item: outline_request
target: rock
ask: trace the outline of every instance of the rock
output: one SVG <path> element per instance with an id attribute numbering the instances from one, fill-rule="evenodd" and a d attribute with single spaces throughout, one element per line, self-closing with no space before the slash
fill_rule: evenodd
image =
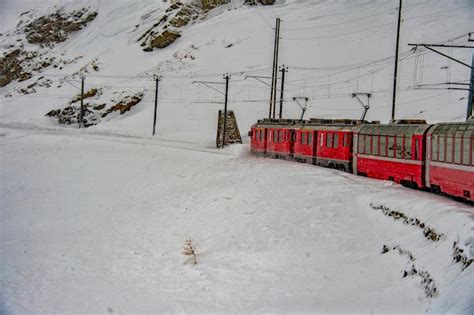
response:
<path id="1" fill-rule="evenodd" d="M 157 48 L 164 48 L 168 46 L 178 39 L 178 38 L 182 36 L 176 31 L 167 29 L 163 32 L 151 40 L 149 46 L 146 48 L 152 48 L 150 49 Z"/>
<path id="2" fill-rule="evenodd" d="M 230 2 L 230 0 L 201 0 L 201 5 L 204 10 L 209 10 L 221 5 L 226 4 Z"/>
<path id="3" fill-rule="evenodd" d="M 68 38 L 69 34 L 80 30 L 97 17 L 97 12 L 89 12 L 85 9 L 66 13 L 59 11 L 50 15 L 41 17 L 26 25 L 25 30 L 26 39 L 29 43 L 50 46 L 56 43 L 64 42 Z"/>

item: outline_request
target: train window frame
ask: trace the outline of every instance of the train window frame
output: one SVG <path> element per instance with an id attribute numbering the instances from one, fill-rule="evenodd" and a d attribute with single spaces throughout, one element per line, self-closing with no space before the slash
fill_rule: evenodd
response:
<path id="1" fill-rule="evenodd" d="M 453 151 L 454 145 L 453 136 L 449 135 L 446 139 L 446 162 L 449 163 L 453 163 L 454 161 Z"/>
<path id="2" fill-rule="evenodd" d="M 362 154 L 365 154 L 365 135 L 361 134 L 359 134 L 358 141 L 358 152 Z"/>
<path id="3" fill-rule="evenodd" d="M 387 157 L 392 158 L 396 157 L 395 156 L 395 144 L 396 144 L 395 140 L 395 136 L 388 136 L 387 143 Z"/>
<path id="4" fill-rule="evenodd" d="M 412 159 L 413 154 L 412 153 L 412 149 L 413 141 L 412 136 L 404 136 L 403 149 L 403 155 L 404 159 Z"/>
<path id="5" fill-rule="evenodd" d="M 332 132 L 327 132 L 326 135 L 326 148 L 333 148 L 333 136 Z"/>
<path id="6" fill-rule="evenodd" d="M 385 157 L 387 156 L 387 136 L 385 135 L 381 135 L 380 137 L 379 154 L 380 156 Z"/>
<path id="7" fill-rule="evenodd" d="M 419 160 L 420 154 L 419 155 L 420 151 L 419 153 L 420 147 L 420 139 L 416 138 L 415 141 L 414 156 L 413 156 L 415 160 Z"/>
<path id="8" fill-rule="evenodd" d="M 376 156 L 379 156 L 379 140 L 380 136 L 378 135 L 374 135 L 372 139 L 372 154 Z"/>
<path id="9" fill-rule="evenodd" d="M 365 138 L 365 144 L 364 142 L 365 150 L 365 154 L 371 155 L 372 151 L 371 149 L 372 149 L 371 147 L 372 135 L 366 135 Z"/>
<path id="10" fill-rule="evenodd" d="M 471 152 L 470 145 L 471 141 L 470 137 L 463 137 L 462 146 L 462 151 L 463 149 L 462 156 L 462 164 L 465 165 L 470 165 L 470 150 Z"/>
<path id="11" fill-rule="evenodd" d="M 474 166 L 474 138 L 472 135 L 471 138 L 471 143 L 470 154 L 471 166 Z"/>
<path id="12" fill-rule="evenodd" d="M 350 135 L 349 133 L 345 133 L 344 136 L 344 146 L 346 147 L 350 147 L 351 145 L 351 140 Z"/>
<path id="13" fill-rule="evenodd" d="M 398 135 L 396 136 L 395 145 L 395 158 L 399 159 L 403 159 L 404 158 L 403 149 L 404 151 L 403 143 L 404 139 L 404 135 Z"/>
<path id="14" fill-rule="evenodd" d="M 445 162 L 445 147 L 446 143 L 445 141 L 445 137 L 444 135 L 440 135 L 438 138 L 438 161 L 441 162 Z"/>
<path id="15" fill-rule="evenodd" d="M 439 147 L 438 142 L 439 140 L 437 135 L 433 135 L 431 139 L 431 159 L 432 161 L 436 161 L 438 160 L 439 152 Z"/>
<path id="16" fill-rule="evenodd" d="M 454 152 L 453 163 L 456 164 L 461 164 L 462 159 L 462 139 L 461 137 L 457 137 L 455 136 L 453 140 L 454 140 L 453 147 L 454 145 Z"/>

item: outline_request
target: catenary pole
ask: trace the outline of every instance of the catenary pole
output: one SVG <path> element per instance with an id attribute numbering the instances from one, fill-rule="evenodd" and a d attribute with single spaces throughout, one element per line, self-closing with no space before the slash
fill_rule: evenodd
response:
<path id="1" fill-rule="evenodd" d="M 227 115 L 228 94 L 228 93 L 230 74 L 225 74 L 224 77 L 226 86 L 225 89 L 225 94 L 224 113 L 223 125 L 222 140 L 222 148 L 226 147 L 225 146 L 226 133 Z"/>
<path id="2" fill-rule="evenodd" d="M 158 94 L 159 84 L 160 79 L 157 75 L 155 78 L 155 95 L 154 110 L 154 114 L 153 131 L 153 136 L 155 135 L 156 131 L 157 113 Z"/>
<path id="3" fill-rule="evenodd" d="M 399 45 L 400 35 L 401 20 L 402 8 L 402 0 L 399 0 L 399 5 L 397 33 L 396 48 L 395 61 L 394 72 L 393 89 L 392 110 L 391 119 L 393 120 L 395 119 L 396 109 L 396 96 L 397 88 L 398 66 Z"/>
<path id="4" fill-rule="evenodd" d="M 279 119 L 282 119 L 282 115 L 284 98 L 284 89 L 285 77 L 285 73 L 288 72 L 288 67 L 284 67 L 286 66 L 284 64 L 280 69 L 280 70 L 282 73 L 281 85 L 280 104 L 279 115 Z"/>

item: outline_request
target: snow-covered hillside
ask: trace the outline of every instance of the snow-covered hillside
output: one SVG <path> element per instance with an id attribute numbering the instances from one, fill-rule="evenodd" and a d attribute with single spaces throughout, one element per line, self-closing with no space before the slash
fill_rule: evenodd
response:
<path id="1" fill-rule="evenodd" d="M 257 158 L 248 154 L 248 140 L 220 151 L 214 147 L 217 111 L 223 107 L 223 94 L 195 81 L 224 82 L 222 74 L 231 73 L 229 108 L 235 111 L 242 136 L 257 119 L 268 116 L 269 87 L 250 76 L 271 76 L 275 17 L 282 17 L 280 63 L 288 66 L 284 118 L 298 118 L 301 110 L 291 97 L 309 97 L 307 117 L 359 118 L 362 110 L 350 93 L 372 92 L 368 119 L 386 121 L 390 119 L 398 0 L 317 1 L 277 0 L 273 6 L 246 6 L 237 0 L 209 11 L 192 10 L 189 24 L 175 28 L 182 36 L 166 48 L 143 51 L 143 33 L 162 29 L 179 11 L 168 11 L 170 3 L 153 0 L 57 0 L 32 1 L 0 0 L 0 54 L 24 50 L 21 74 L 0 90 L 0 313 L 84 313 L 231 312 L 235 313 L 276 312 L 356 312 L 397 313 L 446 312 L 469 314 L 474 313 L 474 243 L 474 211 L 470 205 L 420 191 L 318 167 Z M 426 118 L 429 122 L 465 120 L 467 91 L 438 89 L 446 82 L 468 82 L 469 69 L 425 50 L 411 51 L 407 43 L 466 43 L 469 31 L 474 31 L 474 4 L 469 0 L 404 0 L 397 118 Z M 76 124 L 64 125 L 45 115 L 51 111 L 77 107 L 81 73 L 85 73 L 86 101 L 100 123 L 80 130 Z M 40 44 L 27 42 L 28 24 L 50 14 L 66 25 L 83 22 L 71 32 L 59 33 L 60 41 Z M 154 104 L 154 75 L 160 75 L 157 136 L 151 138 Z M 197 242 L 198 263 L 194 267 L 181 252 L 187 237 Z M 466 63 L 472 62 L 470 50 L 443 50 Z M 118 105 L 132 108 L 121 115 L 118 110 L 104 113 Z M 130 105 L 132 96 L 141 96 L 137 105 Z M 415 89 L 415 85 L 435 84 L 426 89 Z M 212 86 L 223 91 L 223 84 Z"/>
<path id="2" fill-rule="evenodd" d="M 245 130 L 258 118 L 266 116 L 270 88 L 246 75 L 271 76 L 271 69 L 274 32 L 272 28 L 276 17 L 282 17 L 280 63 L 290 67 L 287 77 L 284 117 L 299 118 L 300 108 L 291 98 L 297 96 L 309 97 L 307 117 L 360 118 L 362 108 L 350 94 L 354 92 L 373 92 L 367 119 L 389 121 L 391 111 L 393 60 L 395 49 L 397 1 L 278 1 L 274 6 L 244 6 L 240 0 L 215 9 L 181 29 L 182 37 L 165 49 L 143 52 L 137 39 L 165 14 L 168 3 L 157 1 L 69 1 L 49 0 L 40 8 L 34 8 L 29 1 L 5 1 L 1 3 L 2 22 L 0 26 L 2 50 L 7 52 L 9 45 L 24 45 L 25 49 L 38 50 L 37 46 L 25 42 L 23 34 L 11 34 L 19 20 L 55 12 L 59 8 L 69 11 L 85 7 L 98 12 L 98 16 L 83 30 L 71 35 L 69 39 L 45 51 L 47 55 L 74 62 L 61 65 L 61 69 L 49 67 L 29 80 L 0 88 L 0 117 L 2 124 L 23 123 L 45 126 L 55 124 L 52 119 L 43 116 L 51 110 L 65 107 L 78 92 L 78 76 L 72 81 L 64 82 L 86 65 L 90 71 L 86 77 L 86 89 L 103 88 L 105 96 L 97 102 L 109 102 L 113 93 L 145 91 L 145 99 L 130 114 L 116 118 L 97 127 L 139 135 L 149 135 L 153 108 L 154 89 L 153 74 L 163 75 L 160 90 L 158 128 L 161 138 L 210 143 L 214 135 L 216 111 L 222 107 L 223 95 L 192 81 L 201 80 L 223 82 L 222 73 L 232 73 L 229 107 L 236 112 L 241 128 Z M 412 52 L 406 43 L 466 43 L 468 32 L 473 30 L 474 8 L 470 0 L 447 1 L 404 1 L 401 38 L 400 73 L 397 118 L 422 118 L 432 122 L 465 119 L 467 91 L 441 89 L 436 85 L 415 91 L 414 85 L 466 81 L 470 78 L 468 68 L 426 51 Z M 36 93 L 24 95 L 20 91 L 41 76 L 50 80 L 51 87 L 34 86 Z M 443 50 L 468 64 L 471 60 L 470 51 L 465 49 Z M 93 62 L 98 65 L 99 71 L 90 69 Z"/>

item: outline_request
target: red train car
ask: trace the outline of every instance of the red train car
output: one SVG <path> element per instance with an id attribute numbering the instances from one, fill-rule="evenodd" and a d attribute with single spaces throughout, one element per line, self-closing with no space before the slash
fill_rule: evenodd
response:
<path id="1" fill-rule="evenodd" d="M 393 181 L 413 188 L 420 187 L 425 187 L 425 170 L 424 163 L 426 151 L 425 135 L 431 126 L 421 121 L 411 121 L 407 122 L 394 123 L 387 125 L 363 125 L 354 129 L 353 160 L 353 172 L 356 174 L 373 178 Z"/>
<path id="2" fill-rule="evenodd" d="M 299 121 L 293 120 L 277 120 L 265 119 L 257 122 L 257 124 L 253 125 L 250 133 L 251 139 L 251 151 L 254 153 L 267 156 L 274 158 L 285 159 L 289 160 L 293 158 L 293 154 L 296 131 L 299 127 Z"/>
<path id="3" fill-rule="evenodd" d="M 430 129 L 427 135 L 427 139 L 428 155 L 426 161 L 426 172 L 425 176 L 427 185 L 433 192 L 442 192 L 455 197 L 463 198 L 467 200 L 474 201 L 474 121 L 464 123 L 449 123 L 437 124 Z"/>
<path id="4" fill-rule="evenodd" d="M 296 140 L 294 146 L 294 159 L 298 161 L 303 162 L 350 171 L 351 167 L 352 149 L 352 127 L 360 122 L 348 120 L 327 120 L 311 119 L 310 121 L 302 125 L 300 129 L 296 131 Z"/>

